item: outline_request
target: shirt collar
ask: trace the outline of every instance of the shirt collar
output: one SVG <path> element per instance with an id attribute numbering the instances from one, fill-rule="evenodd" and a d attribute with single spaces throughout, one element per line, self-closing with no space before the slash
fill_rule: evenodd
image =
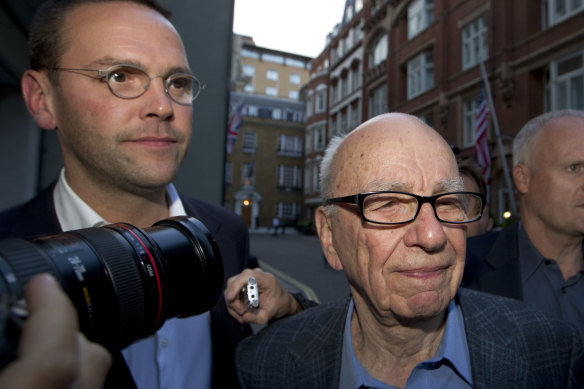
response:
<path id="1" fill-rule="evenodd" d="M 98 227 L 112 223 L 105 220 L 74 192 L 67 182 L 64 167 L 61 171 L 60 176 L 54 191 L 54 203 L 57 217 L 63 231 L 69 231 L 83 228 L 94 227 Z M 169 216 L 181 216 L 187 214 L 174 185 L 170 182 L 166 188 L 169 207 Z"/>
<path id="2" fill-rule="evenodd" d="M 518 251 L 521 275 L 523 282 L 532 276 L 545 260 L 544 256 L 537 250 L 529 238 L 520 220 L 518 226 Z"/>
<path id="3" fill-rule="evenodd" d="M 427 363 L 438 362 L 446 358 L 450 363 L 449 366 L 456 370 L 459 376 L 472 385 L 472 375 L 464 322 L 461 309 L 453 300 L 449 305 L 447 309 L 446 327 L 439 346 L 434 356 L 423 363 Z M 361 386 L 379 388 L 393 388 L 393 387 L 379 381 L 371 376 L 356 357 L 352 346 L 351 319 L 354 309 L 354 301 L 351 299 L 346 319 L 343 339 L 343 343 L 341 373 L 341 383 L 342 387 L 346 387 L 357 388 Z"/>

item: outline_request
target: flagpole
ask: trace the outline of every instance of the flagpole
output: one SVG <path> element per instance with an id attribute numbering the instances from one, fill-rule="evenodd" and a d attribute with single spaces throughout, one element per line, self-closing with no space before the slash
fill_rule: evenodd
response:
<path id="1" fill-rule="evenodd" d="M 496 137 L 500 154 L 503 171 L 505 180 L 509 195 L 512 215 L 516 218 L 518 216 L 513 187 L 511 181 L 504 150 L 496 113 L 491 94 L 490 86 L 483 61 L 481 61 L 480 66 L 488 103 L 490 111 L 492 115 L 492 119 L 496 133 Z"/>

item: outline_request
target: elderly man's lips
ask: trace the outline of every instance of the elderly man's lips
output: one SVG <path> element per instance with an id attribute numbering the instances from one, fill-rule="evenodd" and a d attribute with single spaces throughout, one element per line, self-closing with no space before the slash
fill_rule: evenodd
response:
<path id="1" fill-rule="evenodd" d="M 437 266 L 433 267 L 428 267 L 408 270 L 404 270 L 399 272 L 406 276 L 416 278 L 428 278 L 440 275 L 446 270 L 447 266 Z"/>

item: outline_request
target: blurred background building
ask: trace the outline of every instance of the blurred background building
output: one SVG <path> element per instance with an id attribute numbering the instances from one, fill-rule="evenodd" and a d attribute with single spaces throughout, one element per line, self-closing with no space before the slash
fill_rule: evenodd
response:
<path id="1" fill-rule="evenodd" d="M 565 108 L 584 109 L 584 1 L 562 0 L 345 0 L 343 17 L 327 37 L 322 52 L 313 58 L 255 45 L 252 37 L 232 34 L 234 1 L 214 2 L 167 0 L 163 3 L 174 12 L 173 21 L 183 37 L 194 73 L 207 85 L 194 105 L 194 140 L 177 180 L 177 187 L 184 192 L 225 206 L 242 215 L 252 229 L 270 226 L 274 216 L 309 231 L 315 208 L 320 204 L 318 174 L 323 151 L 333 136 L 349 132 L 378 113 L 399 111 L 414 114 L 438 130 L 452 146 L 460 161 L 476 159 L 476 130 L 486 124 L 487 149 L 490 155 L 489 194 L 494 220 L 504 224 L 506 212 L 512 212 L 513 190 L 505 173 L 509 170 L 512 139 L 527 120 L 544 112 Z M 61 165 L 55 134 L 39 130 L 26 111 L 20 95 L 19 77 L 28 65 L 26 46 L 28 23 L 40 0 L 5 0 L 0 6 L 0 111 L 3 121 L 0 131 L 0 178 L 5 185 L 0 193 L 0 210 L 30 198 L 56 178 Z M 486 120 L 477 117 L 477 108 L 490 111 Z M 299 20 L 299 28 L 310 28 Z M 493 105 L 487 103 L 490 91 Z"/>

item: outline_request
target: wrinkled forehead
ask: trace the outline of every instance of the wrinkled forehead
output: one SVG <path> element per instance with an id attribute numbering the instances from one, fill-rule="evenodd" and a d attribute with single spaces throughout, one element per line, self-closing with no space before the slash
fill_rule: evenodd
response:
<path id="1" fill-rule="evenodd" d="M 341 196 L 364 191 L 381 190 L 398 190 L 421 194 L 429 194 L 462 189 L 462 182 L 459 177 L 457 164 L 450 147 L 438 133 L 421 122 L 410 118 L 404 120 L 382 121 L 371 126 L 361 128 L 346 138 L 339 150 L 335 166 L 336 178 L 334 190 Z"/>

